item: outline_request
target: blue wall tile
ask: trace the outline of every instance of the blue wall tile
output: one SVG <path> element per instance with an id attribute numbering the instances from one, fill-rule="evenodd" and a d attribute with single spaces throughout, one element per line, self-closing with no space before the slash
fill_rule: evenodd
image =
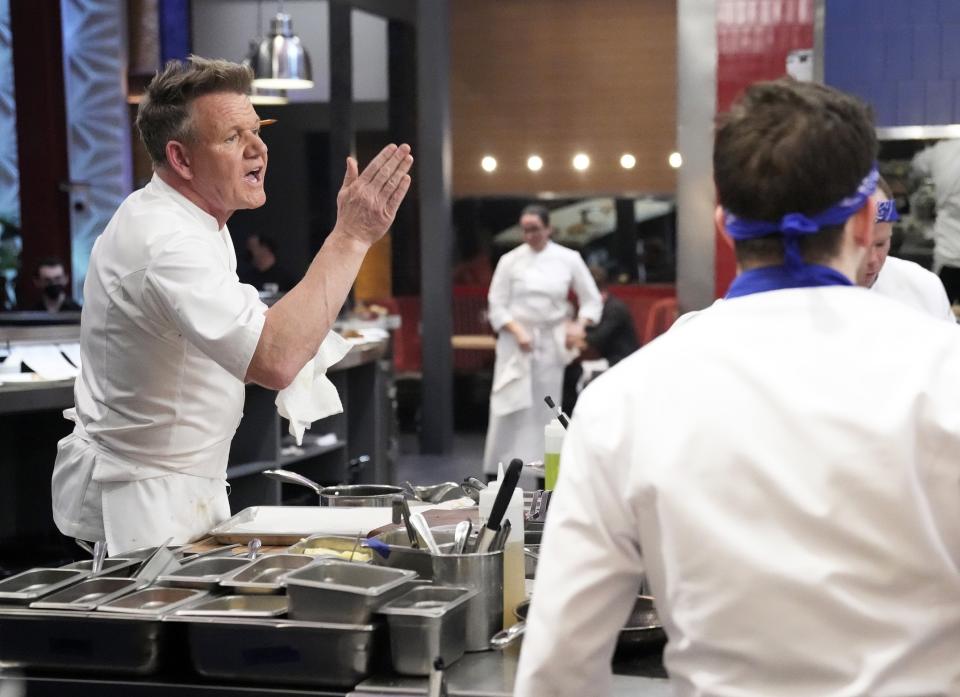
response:
<path id="1" fill-rule="evenodd" d="M 953 80 L 941 80 L 939 81 L 930 81 L 926 83 L 925 106 L 925 124 L 944 124 L 953 122 Z"/>
<path id="2" fill-rule="evenodd" d="M 933 80 L 941 78 L 941 58 L 940 29 L 938 25 L 930 24 L 914 25 L 913 32 L 914 36 L 913 67 L 913 78 L 918 79 Z"/>
<path id="3" fill-rule="evenodd" d="M 897 88 L 897 125 L 926 125 L 924 110 L 925 106 L 925 83 L 917 80 L 899 82 Z"/>

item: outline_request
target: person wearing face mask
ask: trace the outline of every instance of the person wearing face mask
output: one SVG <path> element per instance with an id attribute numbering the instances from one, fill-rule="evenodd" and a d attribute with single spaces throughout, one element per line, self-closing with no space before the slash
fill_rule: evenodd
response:
<path id="1" fill-rule="evenodd" d="M 72 434 L 60 441 L 52 479 L 53 518 L 62 534 L 89 541 L 105 540 L 111 553 L 159 544 L 171 537 L 176 544 L 194 541 L 231 514 L 225 481 L 231 441 L 243 413 L 246 382 L 283 391 L 305 371 L 311 385 L 322 344 L 338 340 L 330 331 L 368 249 L 386 233 L 410 184 L 409 170 L 413 161 L 408 145 L 387 145 L 361 173 L 355 160 L 347 157 L 345 178 L 337 196 L 337 221 L 300 281 L 269 309 L 253 287 L 238 282 L 234 247 L 226 223 L 235 211 L 264 206 L 268 148 L 261 136 L 262 123 L 248 97 L 254 73 L 248 66 L 193 56 L 186 61 L 170 61 L 153 77 L 139 106 L 136 124 L 155 171 L 149 183 L 126 198 L 93 246 L 84 285 L 85 306 L 81 323 L 82 370 L 75 383 L 75 408 L 64 413 L 75 424 Z"/>
<path id="2" fill-rule="evenodd" d="M 956 318 L 951 307 L 943 284 L 938 276 L 911 261 L 889 256 L 894 223 L 900 219 L 893 199 L 892 190 L 881 176 L 875 196 L 877 203 L 877 211 L 875 223 L 874 240 L 863 263 L 858 271 L 857 278 L 858 285 L 911 306 L 934 317 L 956 323 Z"/>
<path id="3" fill-rule="evenodd" d="M 81 306 L 71 298 L 68 292 L 69 277 L 65 271 L 64 264 L 58 257 L 46 257 L 39 262 L 34 278 L 34 284 L 42 294 L 41 298 L 32 309 L 36 311 L 53 313 L 58 312 L 81 312 Z"/>
<path id="4" fill-rule="evenodd" d="M 525 242 L 504 255 L 497 264 L 488 293 L 489 321 L 497 333 L 496 354 L 490 404 L 490 415 L 484 455 L 484 471 L 489 476 L 496 473 L 498 464 L 518 457 L 525 462 L 542 459 L 544 450 L 544 428 L 555 415 L 543 404 L 546 394 L 560 401 L 564 369 L 575 355 L 575 346 L 583 341 L 587 324 L 597 324 L 602 314 L 603 301 L 589 270 L 579 253 L 550 241 L 552 230 L 547 209 L 539 204 L 523 208 L 519 222 Z M 576 319 L 570 319 L 568 296 L 572 289 L 580 306 Z"/>

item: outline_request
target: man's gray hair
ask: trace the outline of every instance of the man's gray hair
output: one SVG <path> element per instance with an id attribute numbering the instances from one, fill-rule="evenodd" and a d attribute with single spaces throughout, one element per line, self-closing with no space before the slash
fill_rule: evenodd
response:
<path id="1" fill-rule="evenodd" d="M 166 164 L 166 145 L 170 140 L 187 141 L 193 138 L 190 105 L 194 99 L 210 93 L 227 92 L 246 94 L 250 91 L 253 75 L 252 70 L 247 66 L 224 60 L 203 58 L 192 55 L 185 61 L 171 60 L 154 77 L 148 85 L 138 109 L 136 124 L 142 140 L 155 167 Z"/>

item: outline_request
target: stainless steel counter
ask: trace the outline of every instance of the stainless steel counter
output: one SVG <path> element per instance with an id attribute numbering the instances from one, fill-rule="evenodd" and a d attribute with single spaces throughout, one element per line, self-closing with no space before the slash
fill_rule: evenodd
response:
<path id="1" fill-rule="evenodd" d="M 447 686 L 450 697 L 511 697 L 516 676 L 517 660 L 516 652 L 504 653 L 489 651 L 467 654 L 451 666 L 446 672 Z M 357 697 L 368 697 L 400 695 L 423 695 L 427 693 L 427 678 L 392 676 L 375 676 L 359 684 L 351 694 Z M 614 674 L 612 697 L 668 697 L 672 694 L 669 681 L 665 678 L 636 675 L 620 675 Z"/>

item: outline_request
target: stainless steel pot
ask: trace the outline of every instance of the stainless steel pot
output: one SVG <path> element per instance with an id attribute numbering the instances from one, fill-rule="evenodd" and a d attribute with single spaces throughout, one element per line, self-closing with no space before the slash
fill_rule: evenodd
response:
<path id="1" fill-rule="evenodd" d="M 311 489 L 319 495 L 320 506 L 384 507 L 390 507 L 393 495 L 402 494 L 404 490 L 397 486 L 375 484 L 371 485 L 342 485 L 322 487 L 315 482 L 297 473 L 284 470 L 267 470 L 262 473 L 268 477 L 287 483 L 303 486 Z"/>
<path id="2" fill-rule="evenodd" d="M 330 506 L 343 506 L 390 507 L 392 503 L 392 497 L 403 492 L 402 488 L 396 486 L 372 484 L 370 485 L 342 485 L 325 487 L 319 490 L 321 505 Z"/>

